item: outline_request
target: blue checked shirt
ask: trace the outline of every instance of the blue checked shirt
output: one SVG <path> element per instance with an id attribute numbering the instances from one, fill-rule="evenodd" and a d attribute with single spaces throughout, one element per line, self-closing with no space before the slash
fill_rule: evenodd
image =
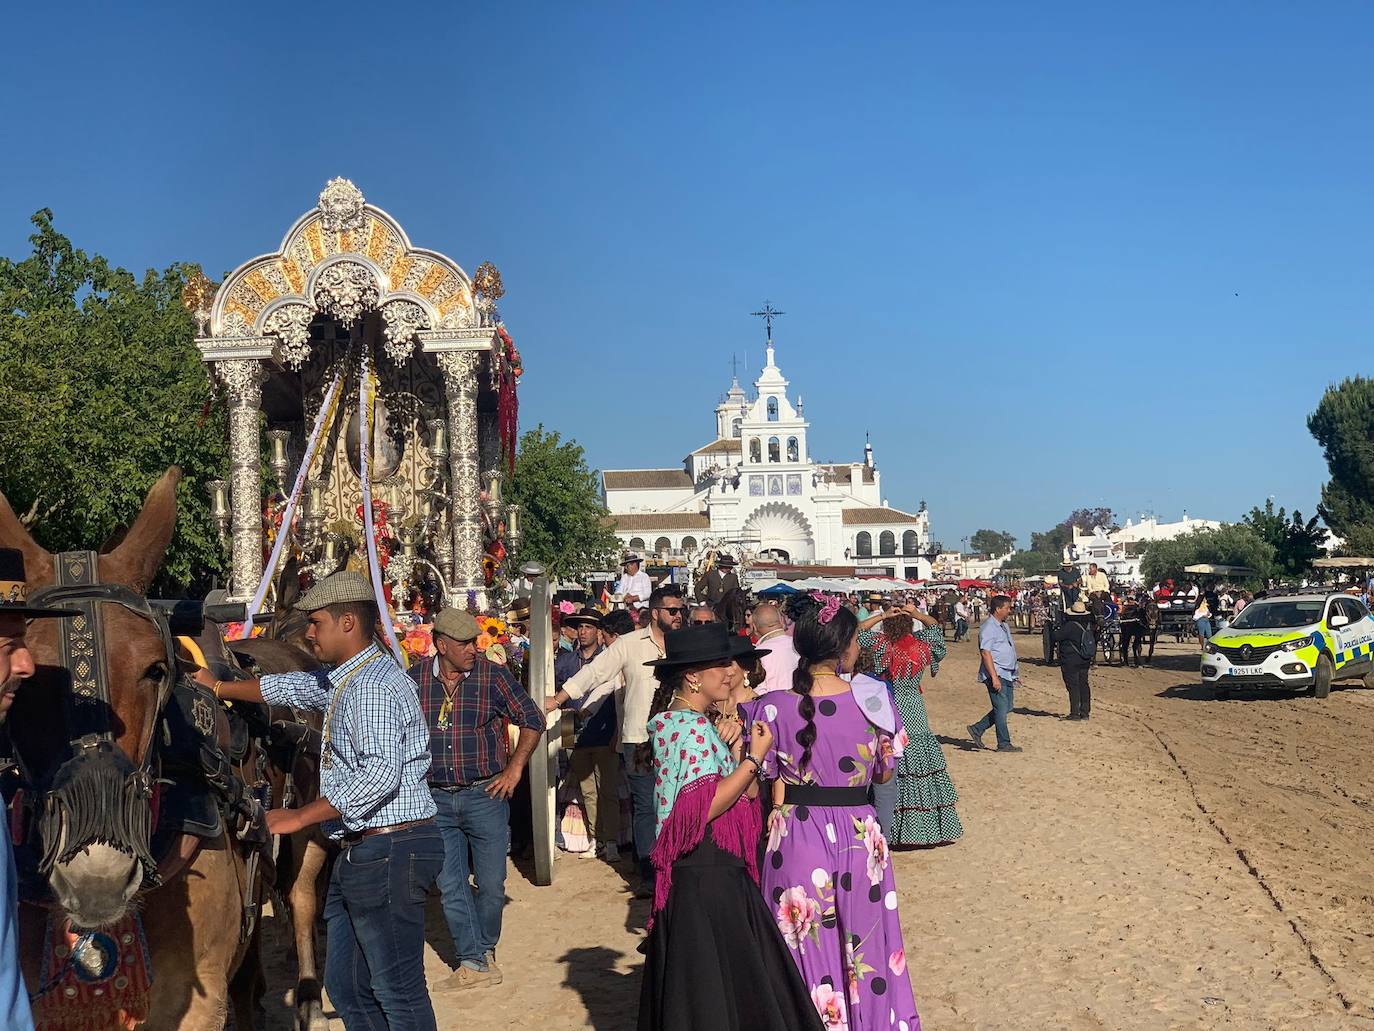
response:
<path id="1" fill-rule="evenodd" d="M 342 819 L 327 821 L 322 828 L 329 837 L 337 839 L 348 833 L 430 818 L 437 812 L 425 779 L 430 765 L 429 732 L 416 695 L 416 685 L 394 660 L 373 645 L 328 672 L 296 672 L 265 675 L 261 681 L 261 692 L 266 703 L 327 712 L 341 684 L 343 689 L 328 720 L 330 766 L 320 768 L 321 794 L 339 811 Z"/>

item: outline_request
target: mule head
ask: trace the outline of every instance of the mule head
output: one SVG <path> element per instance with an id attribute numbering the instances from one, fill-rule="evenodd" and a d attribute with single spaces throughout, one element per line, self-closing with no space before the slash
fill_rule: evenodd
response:
<path id="1" fill-rule="evenodd" d="M 107 674 L 108 706 L 101 714 L 111 740 L 84 747 L 73 739 L 81 734 L 69 724 L 72 676 L 61 664 L 58 619 L 32 622 L 27 638 L 37 667 L 34 677 L 19 687 L 7 726 L 34 793 L 34 818 L 27 834 L 41 857 L 37 865 L 58 903 L 77 927 L 98 928 L 121 920 L 144 881 L 150 854 L 151 806 L 146 793 L 146 778 L 137 776 L 153 746 L 158 700 L 176 673 L 169 666 L 159 626 L 115 603 L 98 604 Z M 176 488 L 181 471 L 173 467 L 150 489 L 139 515 L 117 545 L 99 557 L 100 580 L 144 595 L 162 563 L 176 523 Z M 19 522 L 5 497 L 0 493 L 0 545 L 19 548 L 24 553 L 31 591 L 55 583 L 54 556 L 41 547 Z"/>

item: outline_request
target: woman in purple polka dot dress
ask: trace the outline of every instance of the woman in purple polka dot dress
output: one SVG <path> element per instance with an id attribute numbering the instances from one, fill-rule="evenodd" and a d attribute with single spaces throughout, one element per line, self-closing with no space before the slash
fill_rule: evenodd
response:
<path id="1" fill-rule="evenodd" d="M 851 669 L 858 653 L 856 616 L 847 609 L 814 596 L 794 600 L 798 618 L 793 640 L 800 657 L 792 692 L 772 692 L 749 704 L 748 719 L 769 723 L 776 743 L 765 760 L 765 774 L 776 780 L 762 872 L 762 889 L 825 1027 L 831 1031 L 916 1031 L 920 1028 L 902 940 L 894 879 L 887 846 L 868 798 L 870 781 L 884 782 L 893 775 L 895 751 L 906 736 L 884 688 L 865 694 L 840 675 Z"/>

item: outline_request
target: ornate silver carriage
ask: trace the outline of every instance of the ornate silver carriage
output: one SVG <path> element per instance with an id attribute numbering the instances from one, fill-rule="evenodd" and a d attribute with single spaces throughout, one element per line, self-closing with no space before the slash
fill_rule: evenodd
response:
<path id="1" fill-rule="evenodd" d="M 442 253 L 415 247 L 392 216 L 368 203 L 352 182 L 338 177 L 327 184 L 316 205 L 291 227 L 276 250 L 238 266 L 217 289 L 203 277 L 192 279 L 183 297 L 198 322 L 198 345 L 212 377 L 227 393 L 230 454 L 229 477 L 208 483 L 213 513 L 231 547 L 230 595 L 259 611 L 272 605 L 266 596 L 273 570 L 293 555 L 307 575 L 326 575 L 347 562 L 370 573 L 395 612 L 409 608 L 419 592 L 431 606 L 485 607 L 489 590 L 501 588 L 504 549 L 518 538 L 518 514 L 501 500 L 501 482 L 514 457 L 516 388 L 521 361 L 495 307 L 503 291 L 496 268 L 484 263 L 473 278 Z M 264 465 L 276 483 L 264 485 Z"/>

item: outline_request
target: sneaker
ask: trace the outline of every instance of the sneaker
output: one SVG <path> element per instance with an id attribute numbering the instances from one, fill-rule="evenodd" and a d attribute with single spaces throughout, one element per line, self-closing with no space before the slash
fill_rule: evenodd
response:
<path id="1" fill-rule="evenodd" d="M 435 985 L 434 991 L 444 992 L 493 986 L 501 983 L 501 973 L 490 968 L 486 970 L 476 970 L 461 964 L 449 977 Z"/>
<path id="2" fill-rule="evenodd" d="M 979 731 L 974 724 L 969 724 L 966 728 L 970 737 L 974 744 L 980 748 L 984 747 L 982 738 L 985 731 Z"/>
<path id="3" fill-rule="evenodd" d="M 606 843 L 601 846 L 601 857 L 608 863 L 614 863 L 619 862 L 621 857 L 618 846 L 614 843 Z"/>
<path id="4" fill-rule="evenodd" d="M 1020 753 L 1024 751 L 1020 746 L 1011 745 L 1004 746 L 999 745 L 996 749 L 997 752 L 1016 753 Z"/>
<path id="5" fill-rule="evenodd" d="M 569 854 L 579 858 L 594 859 L 597 857 L 597 849 L 594 843 L 588 848 L 581 851 L 575 851 Z"/>
<path id="6" fill-rule="evenodd" d="M 485 959 L 487 966 L 487 973 L 494 975 L 494 979 L 493 984 L 500 984 L 503 979 L 503 975 L 495 960 L 495 954 L 494 950 L 490 950 L 485 953 Z"/>

